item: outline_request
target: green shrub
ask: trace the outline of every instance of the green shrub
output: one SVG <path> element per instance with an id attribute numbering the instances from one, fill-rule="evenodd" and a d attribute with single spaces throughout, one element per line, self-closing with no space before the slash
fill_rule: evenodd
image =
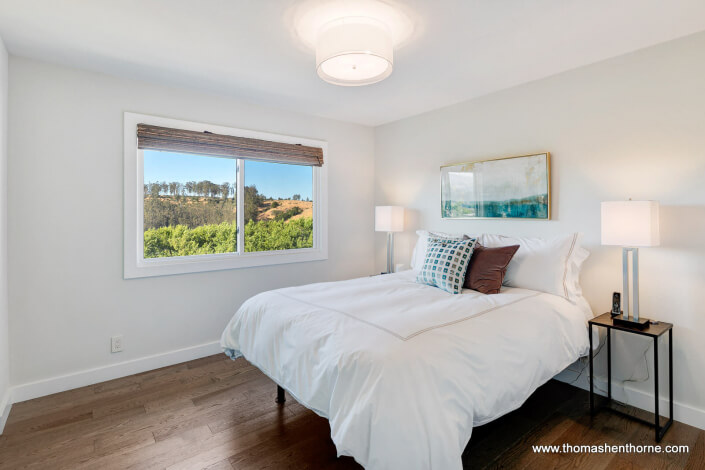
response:
<path id="1" fill-rule="evenodd" d="M 148 229 L 144 231 L 144 257 L 149 258 L 181 256 L 237 252 L 237 230 L 235 222 L 224 222 L 220 224 L 211 224 L 190 228 L 184 225 L 179 225 Z M 309 248 L 313 246 L 313 222 L 311 218 L 302 218 L 288 221 L 282 220 L 255 221 L 251 220 L 245 225 L 245 252 L 293 249 L 300 248 Z"/>
<path id="2" fill-rule="evenodd" d="M 274 220 L 281 221 L 286 221 L 295 216 L 302 213 L 303 209 L 299 205 L 282 212 L 280 211 L 273 211 L 274 216 Z"/>
<path id="3" fill-rule="evenodd" d="M 247 252 L 309 248 L 313 247 L 313 220 L 309 217 L 289 221 L 277 220 L 269 220 L 256 222 L 252 221 L 248 222 L 245 227 L 245 251 Z"/>

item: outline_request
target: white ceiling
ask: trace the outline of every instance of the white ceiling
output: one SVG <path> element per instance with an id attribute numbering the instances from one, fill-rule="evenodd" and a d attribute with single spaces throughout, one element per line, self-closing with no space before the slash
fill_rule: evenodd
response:
<path id="1" fill-rule="evenodd" d="M 154 0 L 0 0 L 0 32 L 10 53 L 126 77 L 201 89 L 231 95 L 244 101 L 369 125 L 377 125 L 442 107 L 686 35 L 705 30 L 705 0 L 411 0 L 394 3 L 413 19 L 415 30 L 413 37 L 395 53 L 395 70 L 388 80 L 366 87 L 338 87 L 323 82 L 316 76 L 314 55 L 296 37 L 293 19 L 303 6 L 327 0 Z"/>

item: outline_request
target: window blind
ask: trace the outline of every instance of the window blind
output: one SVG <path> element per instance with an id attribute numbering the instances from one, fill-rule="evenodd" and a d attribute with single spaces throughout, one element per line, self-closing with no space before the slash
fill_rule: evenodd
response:
<path id="1" fill-rule="evenodd" d="M 244 158 L 252 160 L 310 166 L 323 166 L 323 153 L 322 148 L 227 135 L 176 129 L 144 124 L 139 123 L 137 127 L 138 148 L 216 156 L 223 157 Z"/>

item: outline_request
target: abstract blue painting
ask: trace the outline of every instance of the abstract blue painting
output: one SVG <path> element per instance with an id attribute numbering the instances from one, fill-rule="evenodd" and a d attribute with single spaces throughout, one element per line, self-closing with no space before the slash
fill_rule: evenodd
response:
<path id="1" fill-rule="evenodd" d="M 441 213 L 443 218 L 495 218 L 550 219 L 550 153 L 545 153 L 456 164 L 441 167 Z"/>

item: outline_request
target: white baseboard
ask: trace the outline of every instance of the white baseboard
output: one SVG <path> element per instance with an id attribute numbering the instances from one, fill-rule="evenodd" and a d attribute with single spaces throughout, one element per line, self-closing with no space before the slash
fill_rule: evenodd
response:
<path id="1" fill-rule="evenodd" d="M 613 379 L 612 386 L 612 393 L 613 399 L 650 412 L 654 412 L 654 397 L 653 393 L 637 389 L 630 385 Z M 674 420 L 705 430 L 705 410 L 700 409 L 674 400 Z M 556 376 L 556 379 L 576 386 L 585 390 L 589 390 L 588 374 L 582 374 L 581 380 L 575 381 L 578 371 L 568 368 Z M 668 391 L 667 389 L 660 389 L 659 409 L 661 416 L 668 416 L 669 408 Z M 601 390 L 606 390 L 607 386 L 606 378 L 595 375 L 595 392 L 601 395 L 605 395 Z"/>
<path id="2" fill-rule="evenodd" d="M 10 412 L 12 404 L 10 399 L 11 397 L 11 391 L 9 388 L 5 393 L 3 397 L 0 398 L 0 434 L 2 434 Z"/>
<path id="3" fill-rule="evenodd" d="M 11 388 L 10 401 L 15 403 L 98 383 L 147 371 L 192 360 L 222 352 L 219 342 L 212 342 L 168 352 L 135 359 L 119 363 L 85 370 L 69 374 L 54 377 L 34 382 L 17 385 Z"/>

